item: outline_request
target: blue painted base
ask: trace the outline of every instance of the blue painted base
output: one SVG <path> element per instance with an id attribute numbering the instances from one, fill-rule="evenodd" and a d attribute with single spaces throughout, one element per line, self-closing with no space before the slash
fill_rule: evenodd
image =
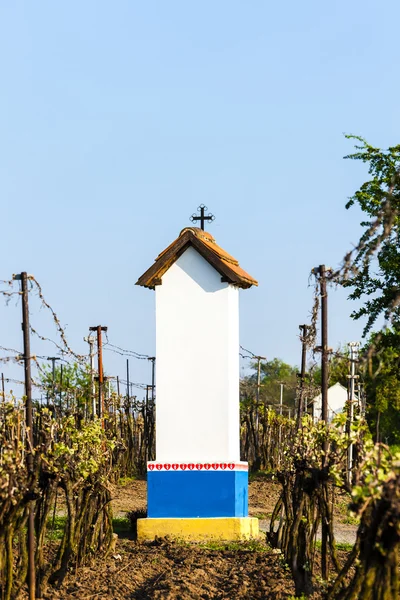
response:
<path id="1" fill-rule="evenodd" d="M 152 518 L 241 517 L 248 517 L 248 471 L 224 471 L 220 472 L 200 471 L 157 471 L 147 473 L 148 517 Z"/>

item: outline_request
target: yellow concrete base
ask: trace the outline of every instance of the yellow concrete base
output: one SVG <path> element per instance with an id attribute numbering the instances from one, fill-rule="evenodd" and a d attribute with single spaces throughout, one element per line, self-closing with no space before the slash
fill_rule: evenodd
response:
<path id="1" fill-rule="evenodd" d="M 154 518 L 138 519 L 137 524 L 137 531 L 138 541 L 146 541 L 153 540 L 157 537 L 163 537 L 167 536 L 186 540 L 199 541 L 214 539 L 225 540 L 231 541 L 234 540 L 242 540 L 258 538 L 259 534 L 259 524 L 257 518 L 245 517 L 227 517 L 225 518 Z"/>

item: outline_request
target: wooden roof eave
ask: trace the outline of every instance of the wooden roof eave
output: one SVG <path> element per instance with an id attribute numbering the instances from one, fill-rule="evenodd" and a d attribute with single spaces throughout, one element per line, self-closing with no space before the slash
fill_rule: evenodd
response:
<path id="1" fill-rule="evenodd" d="M 189 246 L 193 246 L 206 261 L 219 273 L 224 281 L 245 289 L 250 287 L 255 283 L 241 277 L 230 268 L 228 263 L 222 260 L 219 256 L 206 246 L 191 232 L 187 231 L 164 253 L 160 256 L 150 268 L 139 278 L 136 284 L 150 289 L 154 289 L 156 285 L 160 285 L 162 276 L 170 267 L 183 253 Z"/>
<path id="2" fill-rule="evenodd" d="M 198 252 L 210 263 L 220 274 L 223 280 L 242 288 L 246 288 L 251 287 L 251 283 L 246 281 L 232 270 L 229 266 L 229 263 L 224 262 L 220 257 L 211 250 L 200 242 L 197 237 L 193 236 L 192 243 Z"/>
<path id="3" fill-rule="evenodd" d="M 171 245 L 167 251 L 162 254 L 160 258 L 156 260 L 152 266 L 140 277 L 136 283 L 136 285 L 147 287 L 150 289 L 154 289 L 154 287 L 160 283 L 155 280 L 161 280 L 162 276 L 187 248 L 190 242 L 190 237 L 188 232 L 177 239 L 175 244 Z"/>

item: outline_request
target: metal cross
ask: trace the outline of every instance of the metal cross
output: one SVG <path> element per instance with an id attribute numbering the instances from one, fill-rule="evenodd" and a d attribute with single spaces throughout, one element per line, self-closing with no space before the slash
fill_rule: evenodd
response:
<path id="1" fill-rule="evenodd" d="M 205 215 L 205 211 L 209 209 L 203 204 L 199 206 L 197 210 L 200 212 L 200 216 L 193 213 L 190 219 L 193 222 L 200 221 L 200 226 L 203 231 L 204 231 L 204 225 L 205 221 L 210 221 L 211 223 L 214 219 L 215 221 L 215 216 L 210 213 L 207 215 Z"/>

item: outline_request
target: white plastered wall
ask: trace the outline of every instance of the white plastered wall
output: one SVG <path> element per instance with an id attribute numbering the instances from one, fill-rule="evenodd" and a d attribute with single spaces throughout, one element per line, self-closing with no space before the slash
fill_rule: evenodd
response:
<path id="1" fill-rule="evenodd" d="M 239 430 L 239 316 L 238 289 L 230 284 L 221 282 L 221 275 L 190 246 L 162 277 L 162 284 L 156 287 L 156 355 L 157 359 L 156 382 L 156 461 L 183 462 L 240 461 Z"/>
<path id="2" fill-rule="evenodd" d="M 328 421 L 331 421 L 335 415 L 343 411 L 348 397 L 348 393 L 346 389 L 338 382 L 332 386 L 328 390 Z M 314 408 L 314 421 L 317 421 L 321 419 L 322 409 L 322 395 L 320 394 L 313 399 Z"/>

